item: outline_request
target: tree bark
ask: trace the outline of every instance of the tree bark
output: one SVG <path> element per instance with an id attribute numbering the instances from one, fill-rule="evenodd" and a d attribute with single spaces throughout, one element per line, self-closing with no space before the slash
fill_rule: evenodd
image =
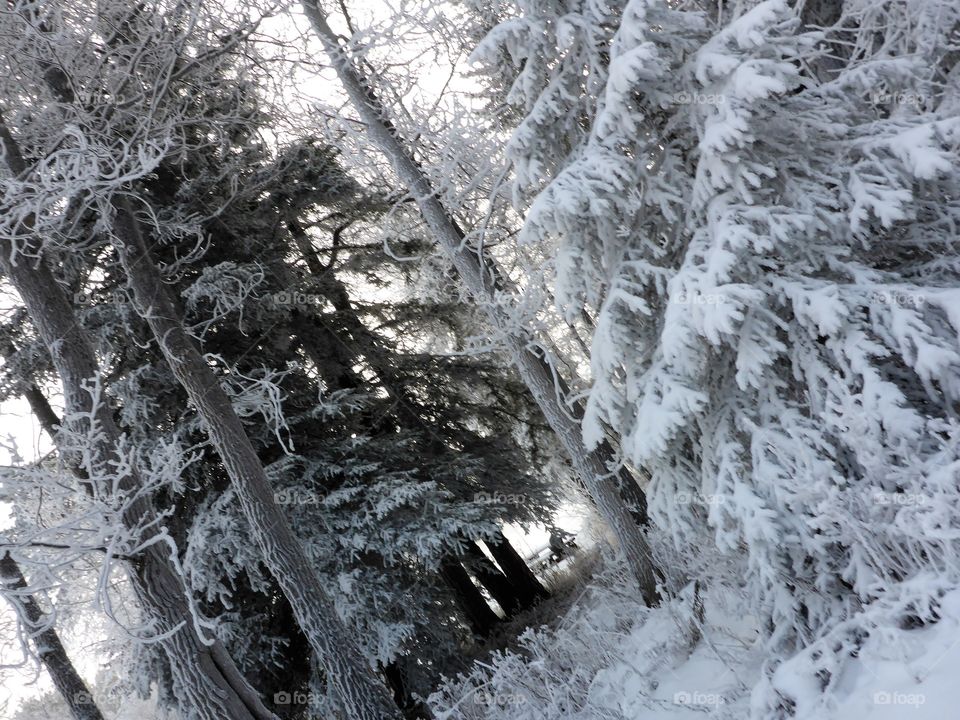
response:
<path id="1" fill-rule="evenodd" d="M 526 607 L 531 606 L 541 599 L 546 598 L 549 594 L 525 561 L 505 537 L 501 534 L 496 541 L 484 541 L 492 555 L 507 576 L 518 590 L 522 601 Z"/>
<path id="2" fill-rule="evenodd" d="M 518 592 L 509 579 L 489 559 L 475 543 L 468 543 L 465 554 L 466 564 L 477 579 L 502 608 L 506 617 L 511 617 L 525 607 Z"/>
<path id="3" fill-rule="evenodd" d="M 87 686 L 76 670 L 56 632 L 47 622 L 39 605 L 27 589 L 27 583 L 18 564 L 10 554 L 6 552 L 0 558 L 0 591 L 27 628 L 39 658 L 48 672 L 55 686 L 67 704 L 74 720 L 103 720 L 103 716 L 93 699 Z"/>
<path id="4" fill-rule="evenodd" d="M 433 716 L 423 703 L 412 696 L 407 686 L 406 678 L 399 664 L 396 660 L 383 665 L 383 673 L 386 680 L 393 693 L 394 700 L 403 713 L 407 720 L 424 720 Z"/>
<path id="5" fill-rule="evenodd" d="M 134 592 L 145 613 L 154 623 L 156 632 L 170 635 L 162 641 L 176 685 L 184 700 L 205 720 L 275 720 L 218 642 L 206 646 L 197 633 L 187 601 L 187 591 L 164 550 L 165 542 L 149 543 L 162 532 L 156 513 L 149 500 L 141 496 L 127 504 L 121 519 L 127 528 L 143 533 L 141 539 L 147 547 L 133 561 L 130 574 Z M 91 450 L 94 464 L 108 472 L 115 463 L 115 449 L 120 438 L 120 433 L 108 408 L 102 403 L 95 407 L 85 384 L 98 374 L 93 351 L 62 288 L 42 259 L 29 259 L 23 254 L 17 257 L 10 241 L 0 241 L 0 268 L 9 279 L 22 299 L 41 338 L 47 347 L 62 384 L 67 411 L 75 416 L 83 416 L 96 422 L 98 431 Z M 28 170 L 19 149 L 0 117 L 0 138 L 6 163 L 14 175 L 22 175 Z M 135 496 L 141 484 L 138 474 L 134 471 L 119 480 L 119 490 L 128 496 Z M 32 224 L 29 220 L 23 228 L 25 242 L 29 242 Z M 68 464 L 79 466 L 75 458 L 65 457 Z M 91 482 L 96 484 L 97 472 L 90 472 Z M 109 488 L 97 488 L 102 492 L 109 492 Z"/>
<path id="6" fill-rule="evenodd" d="M 162 643 L 178 685 L 187 700 L 204 719 L 232 718 L 250 720 L 272 717 L 220 647 L 204 645 L 196 633 L 186 601 L 186 590 L 159 543 L 148 546 L 136 560 L 131 573 L 134 591 L 144 610 L 157 624 L 157 631 L 161 633 L 172 631 L 172 635 Z M 16 265 L 10 261 L 10 247 L 0 247 L 0 265 L 20 295 L 51 354 L 61 379 L 68 412 L 76 414 L 92 412 L 100 432 L 94 451 L 98 465 L 109 466 L 120 434 L 108 409 L 102 404 L 94 409 L 91 396 L 84 388 L 84 382 L 96 376 L 96 366 L 92 352 L 58 283 L 42 262 L 29 269 L 22 258 Z M 142 497 L 128 504 L 123 514 L 124 524 L 131 529 L 147 527 L 148 536 L 158 534 L 156 513 L 147 500 Z M 121 491 L 133 495 L 140 484 L 139 478 L 132 473 L 120 481 Z M 96 483 L 96 472 L 90 472 L 91 480 Z"/>
<path id="7" fill-rule="evenodd" d="M 127 200 L 122 198 L 115 201 L 114 243 L 131 288 L 136 309 L 147 322 L 170 367 L 207 426 L 207 432 L 223 463 L 242 508 L 254 541 L 260 550 L 264 561 L 287 597 L 299 624 L 349 716 L 361 720 L 380 720 L 402 717 L 388 690 L 366 662 L 336 613 L 334 606 L 280 509 L 274 501 L 272 488 L 261 463 L 228 397 L 183 326 L 145 244 L 140 225 Z"/>
<path id="8" fill-rule="evenodd" d="M 427 224 L 455 267 L 465 287 L 486 310 L 490 322 L 503 336 L 513 362 L 547 421 L 559 438 L 580 478 L 602 516 L 613 530 L 622 553 L 648 606 L 659 603 L 652 555 L 644 534 L 618 495 L 616 473 L 606 466 L 612 458 L 596 450 L 588 450 L 583 442 L 580 424 L 558 402 L 555 375 L 545 360 L 534 352 L 535 342 L 530 332 L 516 327 L 507 314 L 491 302 L 496 292 L 504 283 L 500 273 L 490 258 L 472 251 L 464 242 L 464 233 L 439 200 L 435 189 L 398 136 L 382 105 L 370 85 L 344 50 L 316 0 L 303 0 L 303 7 L 355 108 L 366 125 L 367 132 L 380 149 L 391 161 L 398 176 L 413 196 Z"/>
<path id="9" fill-rule="evenodd" d="M 440 570 L 440 575 L 453 591 L 458 603 L 463 611 L 474 634 L 483 637 L 489 637 L 500 621 L 483 596 L 473 583 L 469 575 L 457 560 L 448 556 L 441 561 Z"/>

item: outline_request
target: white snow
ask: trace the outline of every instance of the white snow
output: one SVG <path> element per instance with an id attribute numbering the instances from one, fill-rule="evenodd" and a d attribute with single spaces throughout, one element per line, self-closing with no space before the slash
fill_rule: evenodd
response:
<path id="1" fill-rule="evenodd" d="M 704 593 L 707 614 L 700 640 L 690 648 L 688 603 L 678 598 L 650 611 L 636 603 L 632 625 L 618 632 L 618 625 L 629 612 L 629 600 L 610 587 L 594 587 L 572 608 L 558 630 L 529 633 L 524 644 L 530 658 L 513 655 L 499 658 L 432 698 L 439 718 L 459 719 L 484 717 L 493 720 L 582 720 L 611 717 L 626 720 L 701 719 L 740 720 L 760 711 L 767 691 L 774 687 L 797 720 L 945 720 L 956 717 L 954 691 L 960 660 L 960 589 L 951 590 L 940 600 L 940 622 L 915 629 L 878 625 L 856 655 L 838 664 L 838 677 L 830 678 L 831 690 L 824 694 L 819 677 L 809 675 L 809 652 L 799 653 L 771 673 L 762 665 L 766 655 L 756 619 L 743 613 L 741 604 L 729 590 Z M 476 693 L 483 693 L 490 714 L 474 714 L 474 703 L 466 701 Z M 576 677 L 561 677 L 568 656 L 580 658 Z M 558 702 L 550 682 L 560 683 L 569 695 Z M 496 703 L 501 695 L 512 698 L 510 703 Z"/>

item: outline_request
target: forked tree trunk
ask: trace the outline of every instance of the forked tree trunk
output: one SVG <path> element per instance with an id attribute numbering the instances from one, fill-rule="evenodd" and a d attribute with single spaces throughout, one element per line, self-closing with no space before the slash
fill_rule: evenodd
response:
<path id="1" fill-rule="evenodd" d="M 180 699 L 205 720 L 275 720 L 218 641 L 206 646 L 197 633 L 187 601 L 187 592 L 180 576 L 175 572 L 165 551 L 166 543 L 148 543 L 161 524 L 149 500 L 141 496 L 127 505 L 121 517 L 126 527 L 139 532 L 146 547 L 134 560 L 130 569 L 132 587 L 142 609 L 158 634 L 170 634 L 160 642 L 167 656 Z M 98 429 L 90 449 L 94 464 L 108 472 L 119 464 L 114 452 L 121 436 L 109 410 L 102 402 L 96 408 L 85 384 L 97 376 L 97 367 L 93 351 L 62 288 L 42 259 L 15 254 L 8 241 L 0 241 L 0 267 L 22 299 L 61 380 L 67 412 L 76 417 L 92 418 Z M 18 147 L 0 117 L 0 143 L 3 147 L 5 161 L 13 174 L 20 177 L 28 170 Z M 119 490 L 133 497 L 142 484 L 138 475 L 133 471 L 119 480 Z M 28 221 L 23 228 L 24 243 L 31 242 L 32 224 Z M 97 472 L 92 472 L 91 482 L 96 483 Z"/>
<path id="2" fill-rule="evenodd" d="M 67 704 L 74 720 L 103 720 L 103 716 L 93 699 L 86 684 L 77 672 L 55 630 L 48 626 L 42 610 L 37 602 L 27 589 L 27 584 L 18 564 L 6 551 L 0 558 L 0 592 L 13 608 L 23 624 L 27 629 L 37 655 L 47 670 L 56 688 Z"/>
<path id="3" fill-rule="evenodd" d="M 388 690 L 366 662 L 339 616 L 281 509 L 274 502 L 272 486 L 231 402 L 183 326 L 146 246 L 139 222 L 126 198 L 116 200 L 116 216 L 113 224 L 114 244 L 132 290 L 137 311 L 147 322 L 176 378 L 186 391 L 201 418 L 228 474 L 247 521 L 249 529 L 266 565 L 282 589 L 304 633 L 348 715 L 359 720 L 382 720 L 402 717 Z"/>
<path id="4" fill-rule="evenodd" d="M 533 349 L 535 340 L 529 332 L 517 328 L 510 318 L 491 301 L 498 287 L 503 287 L 503 278 L 494 263 L 465 244 L 464 234 L 438 198 L 437 192 L 398 136 L 393 125 L 369 83 L 340 44 L 317 0 L 302 0 L 303 7 L 355 108 L 366 126 L 366 131 L 380 149 L 391 161 L 400 180 L 412 194 L 427 224 L 455 267 L 466 289 L 485 308 L 491 324 L 501 332 L 520 375 L 550 426 L 558 436 L 576 471 L 599 511 L 616 535 L 619 546 L 647 604 L 654 605 L 659 602 L 651 552 L 643 532 L 621 500 L 618 491 L 619 479 L 614 471 L 606 466 L 613 457 L 586 449 L 579 424 L 558 402 L 553 370 Z"/>

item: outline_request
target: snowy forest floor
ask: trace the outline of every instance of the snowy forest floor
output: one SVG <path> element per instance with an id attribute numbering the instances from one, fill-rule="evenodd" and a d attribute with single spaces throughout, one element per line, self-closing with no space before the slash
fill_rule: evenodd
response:
<path id="1" fill-rule="evenodd" d="M 791 709 L 798 720 L 848 720 L 852 718 L 938 720 L 955 716 L 951 711 L 956 668 L 960 666 L 960 589 L 942 597 L 940 621 L 932 626 L 909 629 L 877 625 L 856 657 L 845 658 L 826 693 L 809 681 L 809 653 L 803 652 L 780 666 L 767 681 L 763 665 L 765 653 L 755 620 L 744 614 L 737 593 L 717 588 L 703 593 L 707 612 L 697 640 L 690 629 L 689 599 L 678 598 L 648 610 L 630 590 L 622 569 L 605 557 L 593 578 L 572 590 L 570 606 L 553 623 L 523 632 L 517 649 L 493 653 L 488 660 L 481 659 L 470 676 L 451 680 L 429 699 L 437 720 L 601 720 L 644 720 L 710 718 L 734 720 L 750 716 L 750 706 L 761 688 L 771 684 L 796 700 Z M 542 619 L 552 614 L 544 608 Z"/>

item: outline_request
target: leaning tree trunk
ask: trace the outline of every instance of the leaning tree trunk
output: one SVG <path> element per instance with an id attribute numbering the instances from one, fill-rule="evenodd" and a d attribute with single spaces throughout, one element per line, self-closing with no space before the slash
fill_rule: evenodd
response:
<path id="1" fill-rule="evenodd" d="M 119 489 L 134 500 L 126 504 L 121 519 L 127 528 L 144 534 L 140 538 L 145 548 L 135 559 L 130 570 L 133 590 L 146 615 L 154 622 L 157 633 L 165 636 L 161 645 L 169 661 L 174 681 L 183 701 L 205 720 L 275 720 L 218 641 L 208 645 L 198 635 L 187 600 L 187 590 L 163 549 L 165 542 L 151 542 L 161 524 L 149 500 L 137 495 L 142 483 L 135 470 L 119 479 Z M 62 383 L 66 410 L 72 416 L 92 419 L 98 426 L 90 449 L 95 467 L 90 468 L 90 483 L 96 483 L 98 467 L 110 472 L 111 467 L 122 466 L 114 454 L 121 435 L 109 410 L 102 402 L 96 406 L 85 384 L 98 375 L 93 351 L 62 288 L 39 255 L 37 243 L 31 237 L 31 223 L 28 219 L 23 228 L 23 243 L 34 245 L 29 254 L 16 255 L 9 240 L 0 240 L 0 268 L 16 289 L 49 353 Z M 19 149 L 0 117 L 0 143 L 3 147 L 5 161 L 14 175 L 23 176 L 28 170 Z"/>
<path id="2" fill-rule="evenodd" d="M 157 624 L 158 632 L 172 634 L 161 642 L 170 662 L 173 675 L 184 700 L 205 719 L 216 720 L 227 718 L 246 720 L 273 718 L 218 643 L 208 646 L 197 635 L 186 599 L 186 589 L 163 550 L 164 543 L 152 543 L 137 557 L 131 575 L 134 591 L 143 609 Z M 10 247 L 0 247 L 0 265 L 25 303 L 41 337 L 49 350 L 62 381 L 66 408 L 73 415 L 93 414 L 99 431 L 93 452 L 98 466 L 105 468 L 112 464 L 120 434 L 108 409 L 101 405 L 95 407 L 84 383 L 97 375 L 92 352 L 58 283 L 42 262 L 31 269 L 22 257 L 15 265 L 10 259 Z M 130 529 L 149 528 L 148 533 L 157 533 L 158 517 L 149 502 L 141 497 L 127 505 L 123 513 L 124 525 Z M 120 488 L 126 493 L 133 496 L 140 485 L 140 479 L 133 472 L 120 480 Z M 97 472 L 90 472 L 91 482 L 96 483 Z M 149 536 L 140 540 L 149 543 Z"/>
<path id="3" fill-rule="evenodd" d="M 469 568 L 477 580 L 500 606 L 507 618 L 513 617 L 519 611 L 526 608 L 517 589 L 501 571 L 482 551 L 475 543 L 467 543 L 464 553 L 465 566 Z"/>
<path id="4" fill-rule="evenodd" d="M 90 691 L 70 660 L 57 633 L 48 623 L 39 605 L 27 589 L 27 584 L 18 564 L 6 551 L 0 559 L 0 592 L 10 604 L 28 631 L 38 657 L 48 672 L 55 686 L 67 704 L 74 720 L 103 720 L 103 716 L 93 699 Z"/>
<path id="5" fill-rule="evenodd" d="M 506 538 L 501 534 L 493 540 L 484 541 L 496 561 L 500 566 L 504 573 L 518 590 L 525 607 L 531 606 L 541 599 L 549 597 L 549 594 L 523 558 Z"/>
<path id="6" fill-rule="evenodd" d="M 287 597 L 302 630 L 350 717 L 360 720 L 380 720 L 402 717 L 388 690 L 366 662 L 345 626 L 339 619 L 333 604 L 279 507 L 274 502 L 272 487 L 258 457 L 230 400 L 184 328 L 145 244 L 139 221 L 125 198 L 116 200 L 116 215 L 113 225 L 116 249 L 132 290 L 136 309 L 147 322 L 174 374 L 187 393 L 206 425 L 208 434 L 222 461 L 264 561 Z"/>
<path id="7" fill-rule="evenodd" d="M 509 317 L 491 302 L 496 289 L 503 284 L 499 271 L 491 260 L 471 250 L 464 242 L 464 234 L 440 201 L 429 180 L 398 136 L 383 107 L 366 78 L 362 76 L 329 24 L 317 0 L 303 0 L 303 7 L 354 106 L 366 125 L 367 131 L 381 150 L 391 161 L 398 176 L 412 194 L 437 241 L 449 256 L 466 288 L 476 301 L 484 305 L 492 325 L 502 333 L 514 364 L 548 423 L 557 435 L 596 507 L 615 533 L 622 552 L 647 604 L 654 605 L 659 601 L 651 552 L 643 532 L 621 500 L 617 491 L 618 476 L 606 463 L 613 458 L 587 449 L 583 441 L 580 425 L 558 402 L 554 374 L 544 359 L 535 354 L 533 335 L 516 327 Z"/>
<path id="8" fill-rule="evenodd" d="M 481 637 L 489 637 L 500 622 L 499 618 L 494 612 L 459 561 L 451 556 L 446 556 L 440 562 L 440 575 L 453 592 L 456 601 L 463 612 L 473 633 Z"/>

